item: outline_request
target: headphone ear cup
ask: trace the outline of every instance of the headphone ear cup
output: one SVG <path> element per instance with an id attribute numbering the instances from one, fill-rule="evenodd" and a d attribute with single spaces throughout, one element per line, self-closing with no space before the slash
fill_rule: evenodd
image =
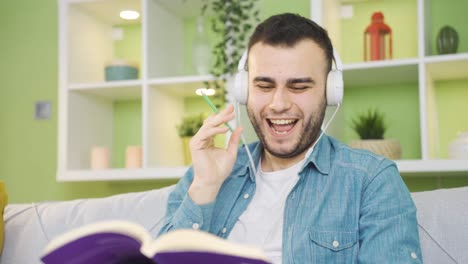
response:
<path id="1" fill-rule="evenodd" d="M 236 73 L 235 78 L 234 89 L 233 94 L 235 98 L 239 104 L 246 105 L 247 104 L 248 94 L 248 72 L 244 70 L 240 70 Z"/>
<path id="2" fill-rule="evenodd" d="M 344 91 L 342 72 L 338 70 L 332 70 L 328 73 L 327 80 L 327 86 L 326 90 L 327 104 L 329 106 L 334 106 L 342 103 Z"/>

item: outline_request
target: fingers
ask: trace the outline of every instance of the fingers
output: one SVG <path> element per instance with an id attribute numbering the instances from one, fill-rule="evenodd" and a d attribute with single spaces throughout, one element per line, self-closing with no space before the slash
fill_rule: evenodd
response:
<path id="1" fill-rule="evenodd" d="M 211 116 L 206 119 L 196 135 L 192 138 L 190 146 L 191 145 L 196 149 L 201 149 L 213 145 L 213 137 L 218 134 L 223 134 L 227 132 L 229 128 L 224 124 L 234 119 L 235 115 L 234 114 L 234 106 L 230 105 L 224 109 L 217 114 Z"/>
<path id="2" fill-rule="evenodd" d="M 237 127 L 233 132 L 229 140 L 227 151 L 231 153 L 236 155 L 238 150 L 238 147 L 240 140 L 242 132 L 242 127 Z"/>
<path id="3" fill-rule="evenodd" d="M 213 115 L 209 117 L 204 121 L 203 126 L 199 129 L 200 134 L 204 134 L 206 136 L 212 136 L 216 134 L 225 133 L 229 130 L 228 129 L 224 124 L 234 119 L 235 118 L 234 111 L 234 106 L 230 105 L 217 114 Z"/>
<path id="4" fill-rule="evenodd" d="M 211 126 L 219 126 L 234 119 L 235 115 L 234 114 L 234 108 L 232 105 L 228 105 L 225 109 L 221 110 L 218 114 L 215 114 L 210 116 L 204 121 L 204 125 Z"/>

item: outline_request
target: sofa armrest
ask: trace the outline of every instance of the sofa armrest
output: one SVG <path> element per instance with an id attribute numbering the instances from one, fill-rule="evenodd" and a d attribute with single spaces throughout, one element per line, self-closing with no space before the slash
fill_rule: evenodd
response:
<path id="1" fill-rule="evenodd" d="M 39 257 L 46 244 L 53 238 L 67 231 L 89 223 L 107 220 L 125 220 L 135 222 L 143 226 L 155 237 L 163 223 L 168 195 L 175 186 L 170 186 L 161 189 L 142 192 L 116 195 L 104 198 L 92 199 L 86 199 L 58 202 L 49 202 L 34 204 L 19 204 L 6 206 L 5 215 L 5 241 L 3 254 L 0 258 L 0 264 L 30 264 L 41 263 Z"/>

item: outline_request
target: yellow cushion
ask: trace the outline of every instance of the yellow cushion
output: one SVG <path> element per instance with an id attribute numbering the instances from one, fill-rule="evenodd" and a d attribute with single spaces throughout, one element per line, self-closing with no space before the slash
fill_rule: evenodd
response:
<path id="1" fill-rule="evenodd" d="M 3 215 L 4 209 L 7 203 L 8 199 L 5 186 L 3 182 L 0 182 L 0 255 L 1 255 L 3 247 L 4 233 L 4 222 Z"/>

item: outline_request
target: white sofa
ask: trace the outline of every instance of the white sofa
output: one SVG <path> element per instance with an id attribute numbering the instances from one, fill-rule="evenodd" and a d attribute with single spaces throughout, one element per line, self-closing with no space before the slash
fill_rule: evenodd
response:
<path id="1" fill-rule="evenodd" d="M 87 199 L 59 202 L 49 202 L 34 204 L 13 204 L 6 207 L 5 214 L 5 243 L 2 256 L 0 258 L 0 264 L 31 264 L 40 263 L 39 256 L 46 243 L 52 238 L 66 231 L 91 222 L 109 219 L 122 219 L 134 221 L 140 223 L 155 236 L 162 224 L 168 194 L 175 186 L 171 186 L 161 189 L 144 192 L 124 194 L 98 199 Z M 468 263 L 468 187 L 444 189 L 425 192 L 411 193 L 418 209 L 419 232 L 424 263 L 442 264 L 447 263 Z"/>

